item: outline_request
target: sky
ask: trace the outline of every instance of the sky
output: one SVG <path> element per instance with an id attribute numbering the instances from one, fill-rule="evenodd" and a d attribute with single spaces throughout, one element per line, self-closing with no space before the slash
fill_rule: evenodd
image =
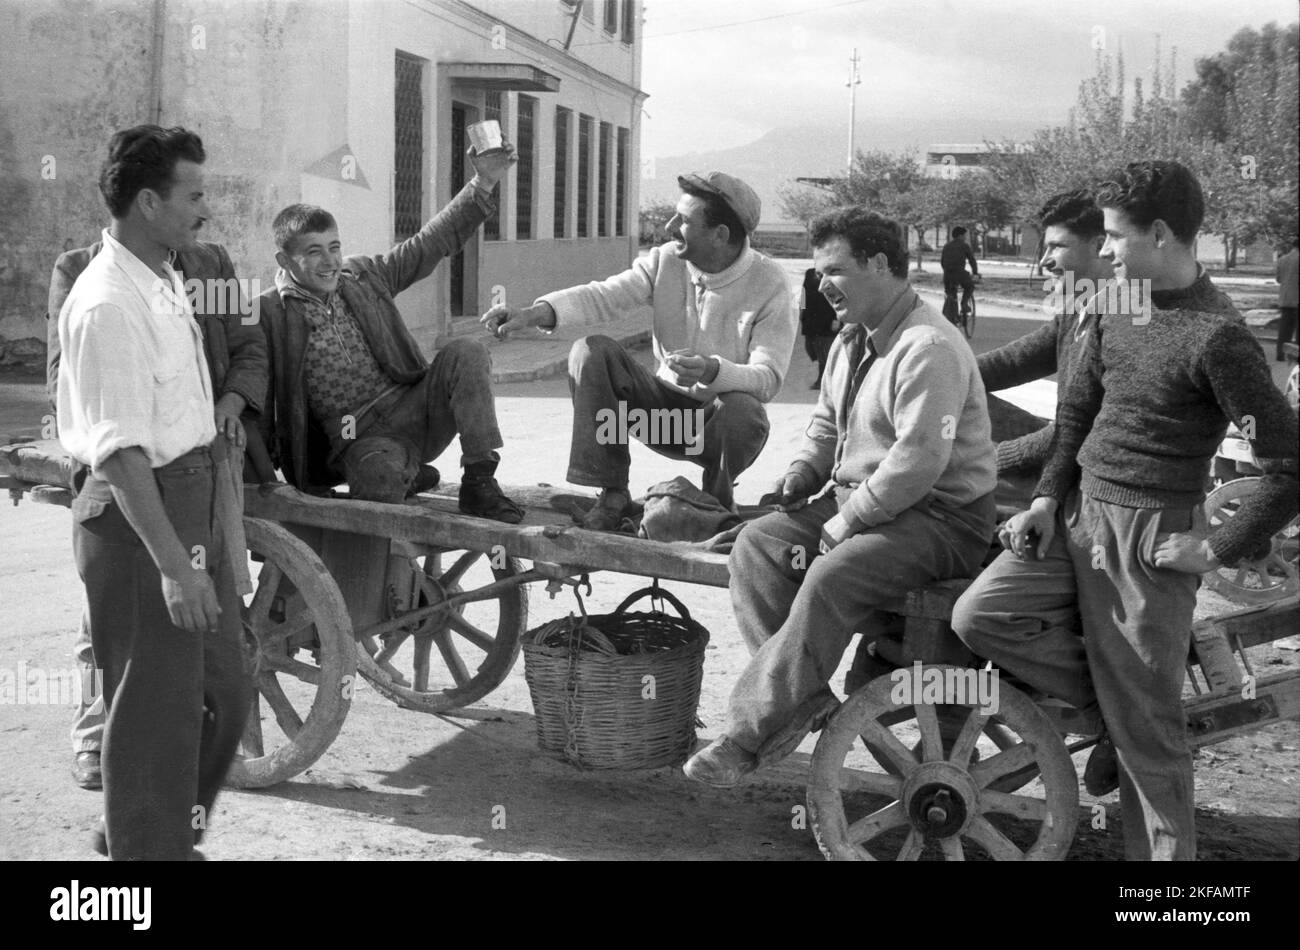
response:
<path id="1" fill-rule="evenodd" d="M 642 132 L 643 156 L 668 155 L 733 147 L 750 142 L 776 127 L 849 122 L 849 57 L 854 46 L 862 59 L 856 105 L 858 119 L 936 119 L 962 115 L 970 121 L 966 142 L 1001 137 L 990 125 L 1028 120 L 1045 126 L 1063 122 L 1083 79 L 1092 74 L 1097 46 L 1112 54 L 1122 49 L 1128 76 L 1150 76 L 1158 36 L 1166 63 L 1176 49 L 1176 78 L 1179 88 L 1193 76 L 1194 59 L 1219 51 L 1240 27 L 1294 22 L 1300 13 L 1298 0 L 838 0 L 645 0 L 643 88 L 648 94 Z"/>

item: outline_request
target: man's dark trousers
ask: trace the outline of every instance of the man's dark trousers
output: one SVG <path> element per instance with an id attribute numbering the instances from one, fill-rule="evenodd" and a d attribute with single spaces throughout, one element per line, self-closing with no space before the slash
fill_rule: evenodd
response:
<path id="1" fill-rule="evenodd" d="M 597 488 L 628 486 L 630 459 L 628 441 L 621 432 L 619 438 L 601 442 L 598 415 L 602 410 L 618 414 L 618 404 L 647 412 L 670 410 L 680 418 L 702 411 L 702 441 L 692 445 L 647 443 L 648 447 L 664 456 L 693 462 L 704 467 L 702 488 L 726 507 L 732 507 L 735 479 L 751 466 L 768 440 L 769 424 L 763 402 L 745 392 L 728 392 L 705 404 L 667 385 L 639 363 L 615 340 L 598 334 L 576 342 L 570 352 L 569 379 L 574 411 L 568 482 Z M 699 440 L 701 431 L 691 433 Z"/>
<path id="2" fill-rule="evenodd" d="M 241 645 L 240 602 L 219 529 L 213 527 L 215 467 L 210 450 L 202 447 L 153 472 L 164 508 L 186 551 L 201 553 L 216 586 L 221 615 L 216 633 L 193 634 L 172 625 L 162 594 L 160 574 L 143 543 L 111 497 L 107 484 L 91 476 L 74 505 L 74 554 L 85 588 L 94 656 L 102 672 L 108 713 L 102 751 L 106 829 L 110 856 L 115 860 L 187 860 L 208 822 L 215 798 L 237 750 L 253 696 Z M 94 502 L 108 502 L 96 516 Z"/>

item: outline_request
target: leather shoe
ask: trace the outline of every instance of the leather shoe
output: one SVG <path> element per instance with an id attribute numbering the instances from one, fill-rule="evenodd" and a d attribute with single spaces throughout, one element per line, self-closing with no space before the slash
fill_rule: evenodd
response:
<path id="1" fill-rule="evenodd" d="M 407 497 L 436 489 L 440 482 L 440 473 L 436 467 L 426 464 L 421 464 L 407 492 Z"/>
<path id="2" fill-rule="evenodd" d="M 608 532 L 618 531 L 622 524 L 624 511 L 630 502 L 630 495 L 626 490 L 605 488 L 601 492 L 596 504 L 586 514 L 582 520 L 582 527 L 588 530 Z"/>
<path id="3" fill-rule="evenodd" d="M 743 776 L 755 770 L 757 766 L 757 756 L 741 748 L 724 735 L 702 750 L 694 754 L 684 765 L 683 770 L 690 779 L 718 788 L 731 788 L 737 785 Z"/>
<path id="4" fill-rule="evenodd" d="M 1085 787 L 1089 794 L 1098 797 L 1105 796 L 1116 790 L 1119 785 L 1119 768 L 1116 750 L 1108 734 L 1103 733 L 1085 765 L 1084 780 Z"/>
<path id="5" fill-rule="evenodd" d="M 99 751 L 87 751 L 75 754 L 71 772 L 76 785 L 84 789 L 93 790 L 102 790 L 102 778 L 100 756 Z"/>

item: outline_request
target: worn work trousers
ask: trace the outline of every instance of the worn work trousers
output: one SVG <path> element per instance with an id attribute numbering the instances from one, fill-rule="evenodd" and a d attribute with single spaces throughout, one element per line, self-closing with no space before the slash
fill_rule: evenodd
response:
<path id="1" fill-rule="evenodd" d="M 958 510 L 936 505 L 910 508 L 891 521 L 844 540 L 827 554 L 818 555 L 821 527 L 838 512 L 837 501 L 829 493 L 796 512 L 774 513 L 752 522 L 740 532 L 730 556 L 731 597 L 737 623 L 752 656 L 730 696 L 726 733 L 736 744 L 752 753 L 789 721 L 801 703 L 826 688 L 855 632 L 867 633 L 877 607 L 913 589 L 938 580 L 970 576 L 979 568 L 994 530 L 996 508 L 992 493 Z"/>
<path id="2" fill-rule="evenodd" d="M 702 489 L 728 508 L 733 506 L 735 480 L 754 463 L 768 439 L 769 425 L 764 405 L 756 397 L 744 392 L 728 392 L 705 404 L 667 385 L 639 363 L 620 345 L 609 337 L 597 335 L 578 340 L 569 353 L 569 380 L 574 412 L 574 420 L 567 480 L 573 484 L 596 487 L 625 487 L 629 484 L 630 452 L 627 432 L 616 431 L 611 438 L 603 437 L 602 418 L 619 418 L 620 402 L 627 411 L 666 412 L 661 418 L 681 420 L 676 431 L 685 433 L 685 414 L 691 413 L 690 425 L 703 421 L 702 441 L 692 445 L 653 437 L 644 443 L 655 452 L 671 458 L 688 460 L 704 468 Z M 700 431 L 692 428 L 691 435 L 699 439 Z"/>
<path id="3" fill-rule="evenodd" d="M 491 358 L 486 346 L 476 340 L 458 339 L 441 348 L 420 381 L 391 392 L 358 418 L 356 436 L 353 440 L 334 439 L 335 454 L 339 455 L 352 496 L 365 500 L 392 502 L 403 500 L 421 465 L 439 456 L 459 433 L 462 451 L 461 467 L 477 462 L 500 460 L 495 450 L 503 446 L 491 386 Z"/>
<path id="4" fill-rule="evenodd" d="M 73 554 L 86 591 L 86 613 L 95 661 L 102 672 L 107 712 L 101 752 L 106 830 L 110 856 L 115 860 L 187 860 L 211 815 L 212 806 L 238 746 L 252 701 L 252 685 L 244 664 L 239 598 L 219 525 L 214 527 L 214 462 L 205 447 L 153 472 L 167 514 L 187 552 L 201 546 L 207 570 L 214 580 L 222 613 L 216 633 L 189 633 L 172 625 L 161 591 L 161 576 L 146 548 L 101 481 L 83 488 L 104 503 L 101 511 L 74 505 Z"/>
<path id="5" fill-rule="evenodd" d="M 1195 856 L 1193 776 L 1181 699 L 1199 576 L 1152 566 L 1157 534 L 1191 529 L 1194 509 L 1136 509 L 1100 502 L 1076 491 L 1058 511 L 1056 536 L 1038 561 L 1022 561 L 1007 551 L 988 567 L 956 603 L 951 624 L 960 638 L 976 653 L 1044 692 L 1083 707 L 1097 702 L 1118 755 L 1126 856 L 1130 860 L 1192 860 Z"/>

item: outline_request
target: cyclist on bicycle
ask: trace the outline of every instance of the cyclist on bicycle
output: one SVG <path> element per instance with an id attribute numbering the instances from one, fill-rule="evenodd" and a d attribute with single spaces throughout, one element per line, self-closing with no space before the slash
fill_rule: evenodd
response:
<path id="1" fill-rule="evenodd" d="M 977 262 L 966 240 L 967 228 L 959 226 L 951 231 L 951 240 L 943 246 L 940 257 L 943 276 L 945 299 L 943 312 L 952 322 L 957 323 L 956 290 L 959 285 L 963 292 L 961 303 L 961 313 L 963 317 L 970 313 L 975 280 L 980 277 Z M 966 270 L 967 261 L 972 269 L 970 274 Z"/>

